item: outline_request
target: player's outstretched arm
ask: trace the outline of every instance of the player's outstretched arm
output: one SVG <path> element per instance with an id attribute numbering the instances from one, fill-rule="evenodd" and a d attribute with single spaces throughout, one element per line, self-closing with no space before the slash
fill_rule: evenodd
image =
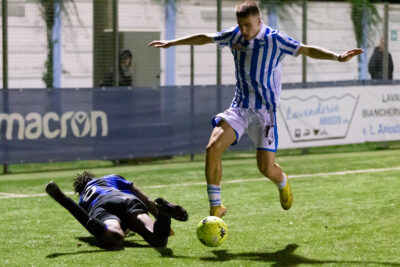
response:
<path id="1" fill-rule="evenodd" d="M 154 202 L 138 188 L 136 186 L 132 185 L 132 192 L 144 203 L 151 214 L 155 217 L 157 217 L 158 213 L 157 207 L 156 206 Z"/>
<path id="2" fill-rule="evenodd" d="M 349 50 L 344 53 L 340 55 L 340 61 L 342 62 L 346 62 L 352 59 L 353 57 L 358 55 L 364 52 L 364 50 L 359 48 L 357 48 L 355 49 Z"/>
<path id="3" fill-rule="evenodd" d="M 153 41 L 148 44 L 148 47 L 161 48 L 168 48 L 172 46 L 181 45 L 202 45 L 210 43 L 213 43 L 213 38 L 211 34 L 196 34 L 172 40 L 159 40 Z"/>
<path id="4" fill-rule="evenodd" d="M 158 210 L 156 204 L 146 195 L 138 188 L 132 184 L 132 188 L 131 189 L 134 194 L 144 203 L 151 214 L 156 218 L 157 218 L 158 214 Z M 174 235 L 175 233 L 171 227 L 170 232 L 170 236 Z"/>
<path id="5" fill-rule="evenodd" d="M 349 50 L 341 54 L 336 53 L 320 47 L 306 45 L 302 45 L 299 49 L 298 54 L 304 55 L 312 58 L 326 60 L 332 60 L 342 62 L 346 62 L 352 59 L 353 57 L 358 55 L 364 52 L 364 50 L 359 48 L 354 48 L 356 49 Z"/>

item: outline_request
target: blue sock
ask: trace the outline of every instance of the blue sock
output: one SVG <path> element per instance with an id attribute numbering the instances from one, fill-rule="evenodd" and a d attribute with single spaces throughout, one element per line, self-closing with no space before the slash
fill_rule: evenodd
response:
<path id="1" fill-rule="evenodd" d="M 207 192 L 211 208 L 212 207 L 221 205 L 221 186 L 219 185 L 208 184 L 207 187 Z"/>

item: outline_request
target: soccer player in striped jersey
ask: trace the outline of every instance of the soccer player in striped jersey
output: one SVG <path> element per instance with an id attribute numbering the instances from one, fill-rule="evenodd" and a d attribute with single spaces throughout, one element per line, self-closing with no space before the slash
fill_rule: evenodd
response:
<path id="1" fill-rule="evenodd" d="M 287 175 L 283 172 L 281 167 L 275 162 L 275 155 L 278 145 L 278 138 L 276 116 L 276 111 L 279 104 L 281 89 L 281 61 L 288 55 L 293 56 L 304 55 L 316 59 L 345 62 L 362 53 L 362 49 L 353 49 L 340 54 L 318 47 L 303 44 L 265 25 L 260 17 L 260 12 L 257 1 L 247 0 L 237 4 L 235 8 L 237 22 L 236 26 L 214 34 L 196 34 L 173 40 L 162 40 L 149 43 L 149 47 L 164 48 L 179 45 L 202 45 L 215 42 L 219 47 L 229 47 L 233 55 L 235 64 L 236 90 L 231 106 L 226 110 L 213 118 L 214 127 L 206 149 L 206 162 L 205 169 L 208 195 L 210 204 L 210 215 L 222 217 L 227 211 L 221 200 L 221 180 L 222 172 L 221 155 L 229 145 L 235 144 L 245 133 L 251 138 L 257 147 L 257 163 L 259 171 L 275 183 L 279 189 L 281 206 L 286 210 L 291 208 L 293 199 L 292 192 Z"/>

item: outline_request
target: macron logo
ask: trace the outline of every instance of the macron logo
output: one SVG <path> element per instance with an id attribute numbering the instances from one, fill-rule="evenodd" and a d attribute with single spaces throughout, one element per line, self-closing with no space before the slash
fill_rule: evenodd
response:
<path id="1" fill-rule="evenodd" d="M 77 138 L 88 137 L 96 137 L 97 135 L 106 136 L 108 135 L 108 121 L 107 114 L 102 111 L 92 111 L 89 113 L 81 111 L 69 111 L 60 115 L 54 112 L 48 112 L 42 116 L 41 114 L 34 112 L 29 113 L 24 116 L 18 113 L 13 113 L 9 114 L 5 113 L 0 113 L 0 139 L 11 140 L 15 139 L 22 140 L 27 139 L 31 140 L 38 139 L 41 137 L 48 139 L 61 138 L 65 138 L 69 135 L 73 135 Z"/>

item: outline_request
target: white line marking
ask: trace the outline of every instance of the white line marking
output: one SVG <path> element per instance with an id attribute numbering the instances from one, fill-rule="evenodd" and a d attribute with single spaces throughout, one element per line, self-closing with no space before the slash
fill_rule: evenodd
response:
<path id="1" fill-rule="evenodd" d="M 391 167 L 393 168 L 370 169 L 358 170 L 354 170 L 334 172 L 320 173 L 313 174 L 309 174 L 289 175 L 289 179 L 302 178 L 306 178 L 326 176 L 333 176 L 353 174 L 362 173 L 380 172 L 391 171 L 400 171 L 400 167 Z M 0 192 L 0 199 L 9 198 L 17 198 L 38 197 L 47 196 L 47 193 L 33 194 L 20 194 L 6 193 Z M 202 185 L 206 185 L 206 182 L 195 182 L 191 183 L 173 184 L 162 185 L 144 186 L 140 188 L 159 188 L 176 187 L 189 186 Z M 240 179 L 224 181 L 223 184 L 229 184 L 246 182 L 250 182 L 266 180 L 268 178 L 262 177 L 264 178 L 256 178 Z M 65 194 L 70 195 L 75 194 L 72 192 L 65 192 Z"/>
<path id="2" fill-rule="evenodd" d="M 333 172 L 323 173 L 310 174 L 288 175 L 289 179 L 300 178 L 306 178 L 324 176 L 332 176 L 352 174 L 361 173 L 377 172 L 392 171 L 400 171 L 400 167 L 393 167 L 393 168 L 371 169 L 358 170 L 348 171 Z M 206 185 L 206 183 L 204 182 L 196 182 L 192 183 L 175 184 L 165 185 L 143 186 L 143 188 L 156 188 L 177 187 L 185 186 L 200 185 Z M 238 179 L 225 181 L 222 183 L 226 184 L 229 184 L 247 182 L 260 181 L 268 179 L 264 177 L 260 178 L 256 178 Z"/>
<path id="3" fill-rule="evenodd" d="M 47 194 L 46 193 L 32 194 L 20 194 L 4 193 L 0 192 L 0 199 L 11 198 L 21 198 L 34 197 L 38 197 L 47 196 Z M 74 193 L 72 192 L 63 192 L 68 195 L 72 195 Z"/>

